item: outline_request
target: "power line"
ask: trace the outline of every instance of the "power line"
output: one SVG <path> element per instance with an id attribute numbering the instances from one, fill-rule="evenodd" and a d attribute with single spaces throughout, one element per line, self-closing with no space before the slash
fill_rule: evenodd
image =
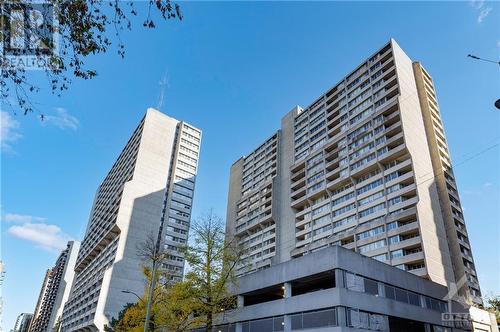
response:
<path id="1" fill-rule="evenodd" d="M 473 59 L 487 62 L 494 63 L 500 65 L 500 61 L 498 61 L 487 59 L 481 58 L 477 56 L 470 54 L 468 54 L 467 57 L 469 57 Z"/>
<path id="2" fill-rule="evenodd" d="M 482 149 L 476 152 L 471 152 L 465 155 L 470 155 L 470 156 L 454 164 L 453 170 L 457 168 L 457 167 L 467 163 L 468 162 L 477 158 L 483 154 L 499 146 L 500 144 L 498 141 L 497 143 L 493 144 Z M 415 178 L 415 188 L 416 188 L 431 180 L 434 180 L 436 177 L 445 175 L 443 170 L 436 172 L 432 171 Z M 292 239 L 281 242 L 281 245 L 287 245 L 291 244 L 296 243 L 296 239 Z M 433 176 L 429 178 L 422 181 L 417 180 L 431 174 L 433 174 Z M 324 239 L 338 235 L 339 235 L 340 231 L 339 233 L 334 233 L 322 239 Z M 310 243 L 304 245 L 306 248 Z M 313 231 L 313 227 L 311 227 L 311 232 Z M 314 221 L 311 218 L 310 222 Z M 358 227 L 358 225 L 354 227 Z M 311 209 L 311 207 L 308 208 Z"/>

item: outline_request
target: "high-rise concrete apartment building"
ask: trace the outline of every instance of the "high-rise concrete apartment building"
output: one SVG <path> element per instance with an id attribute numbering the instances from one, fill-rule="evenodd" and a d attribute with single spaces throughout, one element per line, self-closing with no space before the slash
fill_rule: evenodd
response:
<path id="1" fill-rule="evenodd" d="M 45 274 L 39 294 L 34 312 L 31 319 L 30 320 L 30 325 L 28 326 L 28 330 L 31 325 L 31 321 L 32 322 L 37 319 L 38 316 L 41 311 L 42 306 L 44 302 L 44 297 L 47 292 L 52 272 L 51 269 L 47 269 Z"/>
<path id="2" fill-rule="evenodd" d="M 29 327 L 33 316 L 31 313 L 22 313 L 17 317 L 16 322 L 14 328 L 12 331 L 15 332 L 28 332 Z"/>
<path id="3" fill-rule="evenodd" d="M 192 126 L 169 117 L 153 109 L 149 109 L 123 150 L 97 191 L 85 236 L 79 252 L 75 268 L 76 274 L 70 297 L 64 308 L 62 323 L 62 331 L 103 331 L 106 324 L 121 311 L 126 303 L 136 301 L 135 296 L 122 291 L 130 291 L 140 294 L 144 291 L 145 279 L 142 273 L 142 267 L 145 263 L 138 255 L 137 246 L 146 241 L 152 233 L 156 239 L 161 223 L 166 247 L 170 255 L 170 261 L 163 266 L 177 279 L 183 277 L 184 259 L 177 249 L 187 241 L 201 138 L 201 132 Z"/>
<path id="4" fill-rule="evenodd" d="M 281 128 L 249 155 L 236 161 L 231 168 L 227 216 L 227 235 L 236 237 L 246 249 L 245 262 L 240 265 L 239 274 L 245 274 L 298 257 L 331 245 L 340 245 L 417 275 L 447 286 L 457 283 L 461 294 L 473 301 L 481 303 L 479 286 L 432 80 L 420 64 L 412 61 L 393 40 L 392 40 L 306 108 L 296 107 L 282 118 Z"/>
<path id="5" fill-rule="evenodd" d="M 29 332 L 51 332 L 55 326 L 60 323 L 64 304 L 68 299 L 71 287 L 73 281 L 76 258 L 80 246 L 80 242 L 69 241 L 66 248 L 62 251 L 57 260 L 55 266 L 47 271 L 45 276 L 34 313 L 29 328 Z"/>

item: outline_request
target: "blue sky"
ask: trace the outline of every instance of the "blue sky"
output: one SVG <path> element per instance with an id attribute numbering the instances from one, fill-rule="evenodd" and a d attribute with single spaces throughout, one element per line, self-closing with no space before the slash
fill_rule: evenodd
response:
<path id="1" fill-rule="evenodd" d="M 225 216 L 229 169 L 233 161 L 248 152 L 279 127 L 281 117 L 296 105 L 306 106 L 393 36 L 412 59 L 421 61 L 434 78 L 452 157 L 457 166 L 455 170 L 483 293 L 500 293 L 499 279 L 500 157 L 498 146 L 478 155 L 476 154 L 499 141 L 500 112 L 493 107 L 494 100 L 500 97 L 500 72 L 497 65 L 468 60 L 468 53 L 498 60 L 500 44 L 500 3 L 476 1 L 472 2 L 391 2 L 381 3 L 345 2 L 278 2 L 182 3 L 184 21 L 161 23 L 156 30 L 145 30 L 138 21 L 135 30 L 122 36 L 127 45 L 125 61 L 114 53 L 89 59 L 89 63 L 98 70 L 100 76 L 90 81 L 75 81 L 70 90 L 60 98 L 54 97 L 45 89 L 35 98 L 48 118 L 43 124 L 34 117 L 2 113 L 1 208 L 1 233 L 2 255 L 7 271 L 3 289 L 4 309 L 3 328 L 11 329 L 19 312 L 33 312 L 45 270 L 55 262 L 58 248 L 69 238 L 82 239 L 95 191 L 148 106 L 161 106 L 163 112 L 201 128 L 204 134 L 194 209 L 195 216 L 213 207 L 218 214 Z M 165 100 L 160 102 L 162 88 Z"/>

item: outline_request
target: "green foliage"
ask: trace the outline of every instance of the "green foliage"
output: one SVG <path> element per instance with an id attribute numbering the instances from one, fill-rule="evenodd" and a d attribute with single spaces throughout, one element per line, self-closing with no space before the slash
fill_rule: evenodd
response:
<path id="1" fill-rule="evenodd" d="M 500 326 L 500 295 L 492 295 L 484 298 L 485 305 L 485 309 L 495 314 L 496 320 L 498 325 L 499 324 Z"/>
<path id="2" fill-rule="evenodd" d="M 153 294 L 150 324 L 150 331 L 156 331 L 183 332 L 203 325 L 207 331 L 211 331 L 217 316 L 223 312 L 236 306 L 236 300 L 229 290 L 235 286 L 236 278 L 234 273 L 237 265 L 241 262 L 241 252 L 232 242 L 225 239 L 224 224 L 222 220 L 211 212 L 205 216 L 194 222 L 190 234 L 192 244 L 181 249 L 189 268 L 184 281 L 175 283 L 166 282 L 156 287 Z M 148 290 L 152 280 L 151 268 L 145 265 L 143 272 L 148 282 L 145 288 L 144 294 L 137 303 L 127 305 L 105 330 L 107 332 L 139 332 L 143 330 L 145 317 Z M 155 260 L 160 264 L 165 253 L 154 253 L 153 247 L 154 237 L 152 237 L 138 249 L 139 255 L 149 261 Z M 158 271 L 155 277 L 165 280 L 170 280 L 168 274 L 164 271 Z"/>
<path id="3" fill-rule="evenodd" d="M 180 282 L 171 286 L 163 295 L 158 303 L 153 309 L 153 315 L 156 319 L 155 320 L 156 327 L 167 331 L 176 332 L 183 332 L 200 325 L 201 323 L 200 319 L 193 316 L 199 309 L 199 305 L 196 300 L 196 289 L 190 282 Z"/>
<path id="4" fill-rule="evenodd" d="M 225 229 L 223 220 L 211 211 L 206 215 L 197 220 L 190 231 L 190 237 L 193 244 L 187 246 L 182 250 L 185 259 L 189 266 L 189 270 L 185 277 L 185 282 L 193 286 L 193 299 L 196 304 L 196 314 L 201 325 L 205 326 L 207 331 L 211 331 L 215 319 L 218 314 L 235 306 L 235 299 L 230 290 L 236 283 L 235 269 L 241 261 L 242 252 L 240 248 L 234 245 L 233 241 L 225 238 Z"/>
<path id="5" fill-rule="evenodd" d="M 129 310 L 130 309 L 138 304 L 134 303 L 127 303 L 119 313 L 118 317 L 117 318 L 113 317 L 110 323 L 110 325 L 105 325 L 104 327 L 104 331 L 107 332 L 117 332 L 121 330 L 119 330 L 123 325 L 122 321 L 123 321 L 125 316 Z"/>

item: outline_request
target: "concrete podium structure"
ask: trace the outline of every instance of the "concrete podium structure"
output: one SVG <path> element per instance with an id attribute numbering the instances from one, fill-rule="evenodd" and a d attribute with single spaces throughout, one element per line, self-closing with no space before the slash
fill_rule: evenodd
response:
<path id="1" fill-rule="evenodd" d="M 493 314 L 452 300 L 453 294 L 444 286 L 354 252 L 339 246 L 331 246 L 286 262 L 274 265 L 269 268 L 241 277 L 234 292 L 238 297 L 238 308 L 219 315 L 214 331 L 227 332 L 261 332 L 284 331 L 329 332 L 365 332 L 369 331 L 402 332 L 453 332 L 476 331 L 498 332 L 498 328 Z M 194 332 L 205 331 L 201 329 Z"/>

